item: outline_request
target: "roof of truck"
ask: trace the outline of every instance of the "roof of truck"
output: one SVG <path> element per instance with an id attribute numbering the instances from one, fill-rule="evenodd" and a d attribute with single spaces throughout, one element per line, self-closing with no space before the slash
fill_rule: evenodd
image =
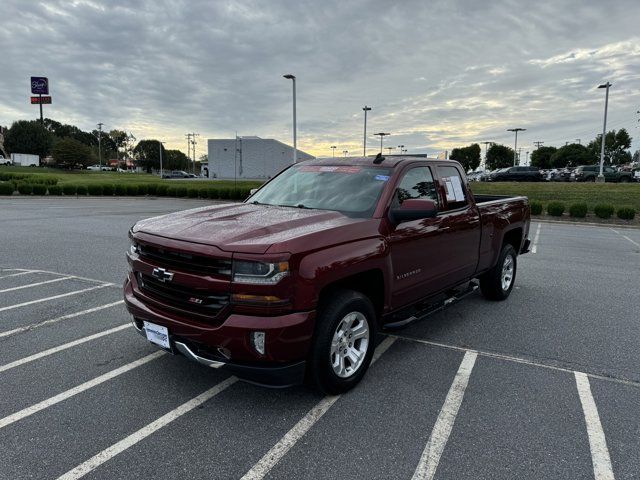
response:
<path id="1" fill-rule="evenodd" d="M 448 160 L 437 160 L 432 158 L 428 158 L 424 156 L 398 155 L 392 155 L 390 156 L 384 156 L 382 161 L 378 163 L 374 163 L 376 157 L 372 156 L 363 157 L 331 158 L 309 160 L 299 163 L 304 163 L 308 165 L 332 165 L 355 166 L 394 167 L 409 162 L 424 161 L 428 160 L 433 161 L 437 161 L 440 163 L 456 163 Z"/>

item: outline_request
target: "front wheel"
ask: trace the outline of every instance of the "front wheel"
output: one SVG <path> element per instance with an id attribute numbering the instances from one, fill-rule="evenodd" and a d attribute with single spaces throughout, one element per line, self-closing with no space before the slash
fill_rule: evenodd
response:
<path id="1" fill-rule="evenodd" d="M 510 295 L 515 281 L 517 266 L 517 256 L 513 246 L 509 244 L 505 244 L 502 249 L 497 263 L 493 268 L 480 277 L 480 288 L 484 297 L 490 300 L 495 300 L 499 301 L 504 300 Z"/>
<path id="2" fill-rule="evenodd" d="M 376 315 L 371 301 L 364 295 L 358 292 L 347 290 L 339 290 L 326 297 L 320 305 L 309 362 L 309 378 L 322 392 L 333 395 L 343 393 L 354 387 L 363 377 L 371 361 L 373 355 L 376 329 Z"/>

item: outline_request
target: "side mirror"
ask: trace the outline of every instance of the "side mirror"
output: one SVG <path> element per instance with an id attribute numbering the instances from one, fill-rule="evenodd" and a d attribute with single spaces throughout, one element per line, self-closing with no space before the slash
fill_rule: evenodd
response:
<path id="1" fill-rule="evenodd" d="M 256 194 L 255 193 L 259 190 L 256 188 L 252 188 L 254 189 L 250 189 L 250 195 Z"/>
<path id="2" fill-rule="evenodd" d="M 398 208 L 390 210 L 390 216 L 393 223 L 398 224 L 407 221 L 436 217 L 437 213 L 437 208 L 434 201 L 426 199 L 407 199 Z"/>

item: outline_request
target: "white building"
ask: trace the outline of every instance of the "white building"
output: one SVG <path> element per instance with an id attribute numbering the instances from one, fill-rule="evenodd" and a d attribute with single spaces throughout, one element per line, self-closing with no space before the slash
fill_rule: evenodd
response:
<path id="1" fill-rule="evenodd" d="M 293 163 L 293 147 L 273 139 L 264 139 L 254 136 L 246 136 L 235 139 L 208 139 L 208 178 L 231 179 L 267 179 L 273 176 L 289 165 Z M 297 149 L 297 161 L 313 159 L 314 157 Z"/>

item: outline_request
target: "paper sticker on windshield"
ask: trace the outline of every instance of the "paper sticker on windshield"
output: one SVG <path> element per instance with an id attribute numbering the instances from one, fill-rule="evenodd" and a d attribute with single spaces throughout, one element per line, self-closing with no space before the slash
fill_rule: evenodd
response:
<path id="1" fill-rule="evenodd" d="M 375 178 L 375 180 L 385 181 L 389 180 L 390 177 L 387 175 L 376 175 Z"/>
<path id="2" fill-rule="evenodd" d="M 461 184 L 460 177 L 456 176 L 451 176 L 441 178 L 445 188 L 446 200 L 450 202 L 457 201 L 465 201 L 464 192 Z"/>

